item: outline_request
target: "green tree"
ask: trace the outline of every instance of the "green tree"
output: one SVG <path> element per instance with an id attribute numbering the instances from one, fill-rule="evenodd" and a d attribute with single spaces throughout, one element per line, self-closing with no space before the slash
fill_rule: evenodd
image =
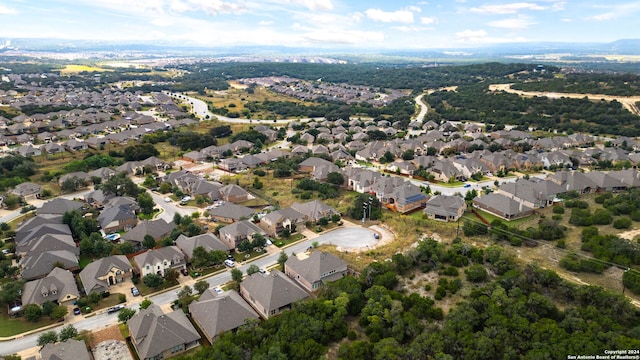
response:
<path id="1" fill-rule="evenodd" d="M 243 277 L 243 275 L 242 271 L 236 268 L 233 268 L 231 271 L 232 280 L 237 284 L 239 285 L 242 281 Z"/>
<path id="2" fill-rule="evenodd" d="M 154 274 L 148 274 L 143 277 L 143 283 L 147 286 L 151 288 L 158 288 L 162 285 L 164 280 L 163 279 L 160 275 Z"/>
<path id="3" fill-rule="evenodd" d="M 0 302 L 5 305 L 10 305 L 14 303 L 18 299 L 20 299 L 24 282 L 23 280 L 13 281 L 4 283 L 0 289 Z"/>
<path id="4" fill-rule="evenodd" d="M 478 264 L 470 266 L 467 270 L 466 268 L 465 273 L 468 281 L 473 282 L 483 282 L 487 280 L 488 276 L 488 274 L 484 266 Z"/>
<path id="5" fill-rule="evenodd" d="M 156 242 L 152 235 L 146 234 L 144 237 L 142 244 L 145 248 L 150 249 L 154 248 L 156 246 Z"/>
<path id="6" fill-rule="evenodd" d="M 345 180 L 343 175 L 339 172 L 330 172 L 327 176 L 327 181 L 328 183 L 340 186 L 343 184 Z"/>
<path id="7" fill-rule="evenodd" d="M 140 207 L 141 211 L 143 214 L 148 215 L 152 214 L 155 206 L 155 202 L 152 197 L 149 193 L 145 191 L 140 193 L 137 198 L 137 202 Z"/>
<path id="8" fill-rule="evenodd" d="M 246 273 L 247 271 L 247 275 L 251 275 L 256 273 L 259 272 L 259 267 L 257 265 L 253 264 L 247 268 Z"/>
<path id="9" fill-rule="evenodd" d="M 151 305 L 154 303 L 150 300 L 151 299 L 146 298 L 142 300 L 140 304 L 140 309 L 146 309 Z"/>
<path id="10" fill-rule="evenodd" d="M 75 338 L 79 335 L 78 331 L 73 325 L 69 324 L 61 329 L 59 335 L 59 339 L 62 343 L 70 339 L 74 339 Z"/>
<path id="11" fill-rule="evenodd" d="M 282 271 L 283 270 L 284 272 L 284 265 L 288 259 L 288 258 L 287 254 L 283 251 L 281 251 L 277 261 Z"/>
<path id="12" fill-rule="evenodd" d="M 136 310 L 128 308 L 122 308 L 118 313 L 118 321 L 124 323 L 131 319 L 135 314 Z"/>
<path id="13" fill-rule="evenodd" d="M 56 306 L 51 313 L 50 317 L 55 320 L 61 320 L 66 316 L 68 312 L 68 308 L 65 306 Z"/>
<path id="14" fill-rule="evenodd" d="M 37 345 L 41 347 L 43 347 L 47 344 L 54 344 L 59 341 L 58 340 L 58 336 L 56 332 L 54 331 L 48 331 L 39 335 L 37 341 Z"/>
<path id="15" fill-rule="evenodd" d="M 207 281 L 203 280 L 198 280 L 193 286 L 194 289 L 200 294 L 204 293 L 209 287 L 209 283 Z"/>
<path id="16" fill-rule="evenodd" d="M 26 320 L 29 321 L 34 322 L 38 322 L 41 318 L 43 314 L 42 313 L 42 309 L 40 305 L 34 304 L 27 304 L 24 308 L 24 315 Z"/>
<path id="17" fill-rule="evenodd" d="M 126 173 L 123 172 L 114 176 L 113 176 L 103 183 L 101 188 L 106 196 L 112 194 L 116 196 L 129 196 L 135 198 L 137 198 L 139 192 L 138 187 L 131 179 L 126 176 Z"/>

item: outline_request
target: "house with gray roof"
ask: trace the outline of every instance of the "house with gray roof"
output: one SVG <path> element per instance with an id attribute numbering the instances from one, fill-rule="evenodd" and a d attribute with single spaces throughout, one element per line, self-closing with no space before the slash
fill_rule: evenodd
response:
<path id="1" fill-rule="evenodd" d="M 109 287 L 126 281 L 131 278 L 133 273 L 131 264 L 125 255 L 114 255 L 103 258 L 94 260 L 85 267 L 79 274 L 85 294 L 89 294 L 92 292 L 101 293 L 109 291 Z"/>
<path id="2" fill-rule="evenodd" d="M 222 241 L 214 234 L 209 232 L 191 237 L 188 237 L 182 233 L 176 240 L 176 246 L 184 253 L 187 263 L 192 258 L 194 249 L 198 247 L 204 248 L 207 252 L 216 251 L 224 251 L 228 253 L 229 249 L 226 244 Z"/>
<path id="3" fill-rule="evenodd" d="M 135 227 L 138 222 L 138 218 L 135 212 L 127 205 L 120 206 L 113 206 L 105 207 L 98 216 L 97 220 L 103 230 L 108 233 L 112 232 L 116 232 L 124 230 L 129 230 Z"/>
<path id="4" fill-rule="evenodd" d="M 597 185 L 585 174 L 581 172 L 577 171 L 559 171 L 547 177 L 552 181 L 558 184 L 563 187 L 567 191 L 576 191 L 582 194 L 586 194 L 597 190 Z"/>
<path id="5" fill-rule="evenodd" d="M 39 197 L 42 190 L 42 186 L 41 185 L 29 182 L 25 182 L 17 185 L 10 193 L 11 193 L 20 197 L 25 201 L 33 200 Z"/>
<path id="6" fill-rule="evenodd" d="M 273 270 L 269 273 L 265 274 L 259 273 L 255 273 L 246 277 L 240 284 L 240 293 L 245 300 L 253 307 L 260 316 L 266 319 L 279 314 L 284 311 L 291 308 L 293 303 L 309 297 L 309 294 L 298 285 L 294 281 L 279 270 Z"/>
<path id="7" fill-rule="evenodd" d="M 259 319 L 260 317 L 252 307 L 234 290 L 228 291 L 218 295 L 211 289 L 207 289 L 198 300 L 189 305 L 189 312 L 193 320 L 205 336 L 209 342 L 213 342 L 219 335 L 225 332 L 232 331 L 245 324 L 247 319 Z"/>
<path id="8" fill-rule="evenodd" d="M 166 236 L 175 228 L 174 222 L 168 223 L 164 219 L 152 220 L 154 221 L 146 220 L 140 221 L 137 225 L 122 236 L 122 239 L 134 243 L 134 246 L 140 246 L 143 241 L 145 235 L 151 235 L 156 241 Z"/>
<path id="9" fill-rule="evenodd" d="M 565 192 L 562 187 L 557 184 L 547 180 L 539 180 L 541 181 L 522 179 L 518 179 L 514 182 L 501 184 L 495 193 L 504 195 L 512 199 L 522 203 L 526 206 L 534 209 L 551 205 L 558 194 Z"/>
<path id="10" fill-rule="evenodd" d="M 64 342 L 50 343 L 45 345 L 40 351 L 40 360 L 93 360 L 93 357 L 87 348 L 87 346 L 84 340 L 70 339 Z"/>
<path id="11" fill-rule="evenodd" d="M 290 256 L 285 263 L 285 274 L 296 281 L 300 285 L 309 292 L 315 291 L 326 283 L 338 280 L 348 274 L 347 263 L 330 253 L 319 251 L 314 251 L 307 257 L 300 258 L 304 255 Z"/>
<path id="12" fill-rule="evenodd" d="M 406 213 L 424 206 L 428 199 L 428 197 L 423 193 L 419 187 L 407 181 L 401 185 L 394 188 L 392 192 L 383 196 L 381 201 L 382 205 L 394 211 L 402 213 Z"/>
<path id="13" fill-rule="evenodd" d="M 296 232 L 303 229 L 307 220 L 306 216 L 291 207 L 273 211 L 261 218 L 259 225 L 269 236 L 275 237 L 286 228 L 292 233 Z"/>
<path id="14" fill-rule="evenodd" d="M 113 176 L 116 175 L 116 171 L 112 169 L 105 167 L 103 167 L 98 169 L 91 171 L 87 173 L 90 179 L 92 179 L 95 177 L 102 179 L 102 181 L 106 181 L 107 180 Z"/>
<path id="15" fill-rule="evenodd" d="M 610 176 L 620 180 L 620 181 L 626 188 L 633 187 L 640 187 L 640 172 L 636 169 L 624 169 L 626 170 L 612 171 L 608 172 L 609 176 Z"/>
<path id="16" fill-rule="evenodd" d="M 152 249 L 133 257 L 134 264 L 139 273 L 141 278 L 149 274 L 157 274 L 163 276 L 171 269 L 177 270 L 186 269 L 186 260 L 184 255 L 177 246 L 168 246 L 156 249 Z"/>
<path id="17" fill-rule="evenodd" d="M 235 202 L 233 203 L 243 202 L 253 198 L 248 192 L 241 187 L 237 185 L 233 184 L 228 185 L 224 186 L 218 190 L 220 195 L 221 199 L 228 202 Z"/>
<path id="18" fill-rule="evenodd" d="M 44 278 L 26 282 L 23 287 L 21 298 L 23 306 L 29 304 L 36 304 L 41 305 L 48 301 L 56 303 L 60 305 L 66 305 L 79 298 L 79 293 L 73 273 L 67 270 L 55 267 Z"/>
<path id="19" fill-rule="evenodd" d="M 16 251 L 23 256 L 30 255 L 32 256 L 38 253 L 57 250 L 65 250 L 79 256 L 79 250 L 70 233 L 69 234 L 63 233 L 50 233 L 46 230 L 52 229 L 52 226 L 42 226 L 43 231 L 39 231 L 33 234 L 38 234 L 17 244 Z"/>
<path id="20" fill-rule="evenodd" d="M 308 221 L 317 222 L 321 218 L 326 217 L 330 217 L 334 214 L 340 214 L 340 212 L 328 205 L 319 200 L 315 200 L 303 203 L 294 202 L 290 207 L 295 210 L 302 214 L 306 217 Z"/>
<path id="21" fill-rule="evenodd" d="M 227 223 L 232 223 L 244 219 L 251 219 L 256 211 L 246 206 L 238 205 L 230 202 L 226 202 L 221 205 L 208 210 L 210 218 L 215 221 L 219 221 Z"/>
<path id="22" fill-rule="evenodd" d="M 26 280 L 31 280 L 41 278 L 50 273 L 52 269 L 58 265 L 62 265 L 63 268 L 69 270 L 74 271 L 79 268 L 78 257 L 73 253 L 67 250 L 55 250 L 38 253 L 28 253 L 18 264 L 21 269 L 21 277 Z"/>
<path id="23" fill-rule="evenodd" d="M 153 304 L 146 309 L 142 309 L 127 322 L 131 337 L 132 344 L 137 352 L 140 359 L 147 360 L 151 360 L 166 359 L 178 355 L 199 345 L 201 338 L 197 331 L 193 326 L 183 311 L 173 311 L 165 314 L 158 305 Z"/>
<path id="24" fill-rule="evenodd" d="M 84 204 L 82 202 L 70 200 L 62 198 L 56 198 L 51 200 L 44 203 L 37 211 L 37 215 L 46 214 L 55 214 L 62 215 L 66 212 L 70 212 L 76 210 L 78 210 L 82 208 Z"/>
<path id="25" fill-rule="evenodd" d="M 251 240 L 254 234 L 259 234 L 266 237 L 266 232 L 251 222 L 246 220 L 240 220 L 229 225 L 222 227 L 219 231 L 220 238 L 230 250 L 234 250 L 243 240 Z"/>
<path id="26" fill-rule="evenodd" d="M 324 167 L 337 166 L 331 162 L 321 158 L 314 157 L 310 157 L 298 164 L 298 170 L 302 172 L 310 172 L 314 171 L 317 167 Z"/>
<path id="27" fill-rule="evenodd" d="M 473 206 L 488 212 L 506 220 L 510 220 L 532 214 L 533 212 L 533 208 L 527 206 L 523 203 L 510 198 L 502 194 L 491 193 L 473 199 Z"/>
<path id="28" fill-rule="evenodd" d="M 424 212 L 428 218 L 435 220 L 448 221 L 458 221 L 464 213 L 467 207 L 465 200 L 459 196 L 435 195 L 426 202 Z"/>
<path id="29" fill-rule="evenodd" d="M 30 145 L 24 145 L 13 151 L 19 155 L 26 157 L 40 156 L 41 154 L 41 150 Z"/>

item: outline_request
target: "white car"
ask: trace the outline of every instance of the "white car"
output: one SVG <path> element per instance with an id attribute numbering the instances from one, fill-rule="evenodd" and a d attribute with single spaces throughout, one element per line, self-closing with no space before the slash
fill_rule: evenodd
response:
<path id="1" fill-rule="evenodd" d="M 163 200 L 168 203 L 172 201 L 171 198 L 167 197 Z"/>
<path id="2" fill-rule="evenodd" d="M 229 267 L 233 267 L 235 266 L 235 262 L 232 260 L 228 259 L 224 261 L 224 264 Z"/>
<path id="3" fill-rule="evenodd" d="M 223 290 L 221 288 L 217 287 L 215 287 L 214 290 L 215 293 L 218 294 L 222 294 L 223 292 Z"/>

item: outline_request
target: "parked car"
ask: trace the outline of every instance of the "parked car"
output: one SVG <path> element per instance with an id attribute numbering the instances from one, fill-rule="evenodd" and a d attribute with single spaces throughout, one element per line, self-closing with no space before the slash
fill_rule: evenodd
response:
<path id="1" fill-rule="evenodd" d="M 463 184 L 465 185 L 462 187 L 467 188 L 471 187 L 471 184 L 467 184 L 469 183 L 465 184 Z"/>
<path id="2" fill-rule="evenodd" d="M 181 201 L 182 202 L 187 202 L 192 200 L 192 197 L 190 196 L 186 196 L 182 198 Z"/>
<path id="3" fill-rule="evenodd" d="M 171 198 L 167 197 L 163 200 L 167 203 L 168 203 L 172 201 Z"/>
<path id="4" fill-rule="evenodd" d="M 181 272 L 184 276 L 188 276 L 188 270 L 183 268 L 183 269 L 180 270 Z"/>
<path id="5" fill-rule="evenodd" d="M 374 233 L 374 237 L 375 239 L 379 239 L 380 237 L 378 233 Z"/>
<path id="6" fill-rule="evenodd" d="M 259 271 L 261 274 L 266 274 L 266 269 L 262 268 L 260 268 Z"/>
<path id="7" fill-rule="evenodd" d="M 229 267 L 233 267 L 235 266 L 235 262 L 232 260 L 228 259 L 224 261 L 224 264 Z"/>
<path id="8" fill-rule="evenodd" d="M 214 290 L 215 293 L 218 294 L 222 294 L 223 292 L 223 290 L 221 288 L 217 287 L 215 287 Z"/>
<path id="9" fill-rule="evenodd" d="M 140 294 L 138 289 L 136 288 L 138 287 L 132 287 L 131 290 L 133 296 L 139 296 Z"/>
<path id="10" fill-rule="evenodd" d="M 74 315 L 80 315 L 81 313 L 81 311 L 79 307 L 75 307 L 73 310 Z"/>
<path id="11" fill-rule="evenodd" d="M 117 312 L 121 310 L 125 307 L 123 304 L 119 304 L 115 306 L 108 309 L 107 312 L 109 314 Z"/>

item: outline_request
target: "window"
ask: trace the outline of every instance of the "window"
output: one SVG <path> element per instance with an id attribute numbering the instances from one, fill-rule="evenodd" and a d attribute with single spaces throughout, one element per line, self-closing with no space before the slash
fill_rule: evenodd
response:
<path id="1" fill-rule="evenodd" d="M 276 310 L 274 309 L 270 311 L 270 315 L 275 315 L 276 314 Z"/>

